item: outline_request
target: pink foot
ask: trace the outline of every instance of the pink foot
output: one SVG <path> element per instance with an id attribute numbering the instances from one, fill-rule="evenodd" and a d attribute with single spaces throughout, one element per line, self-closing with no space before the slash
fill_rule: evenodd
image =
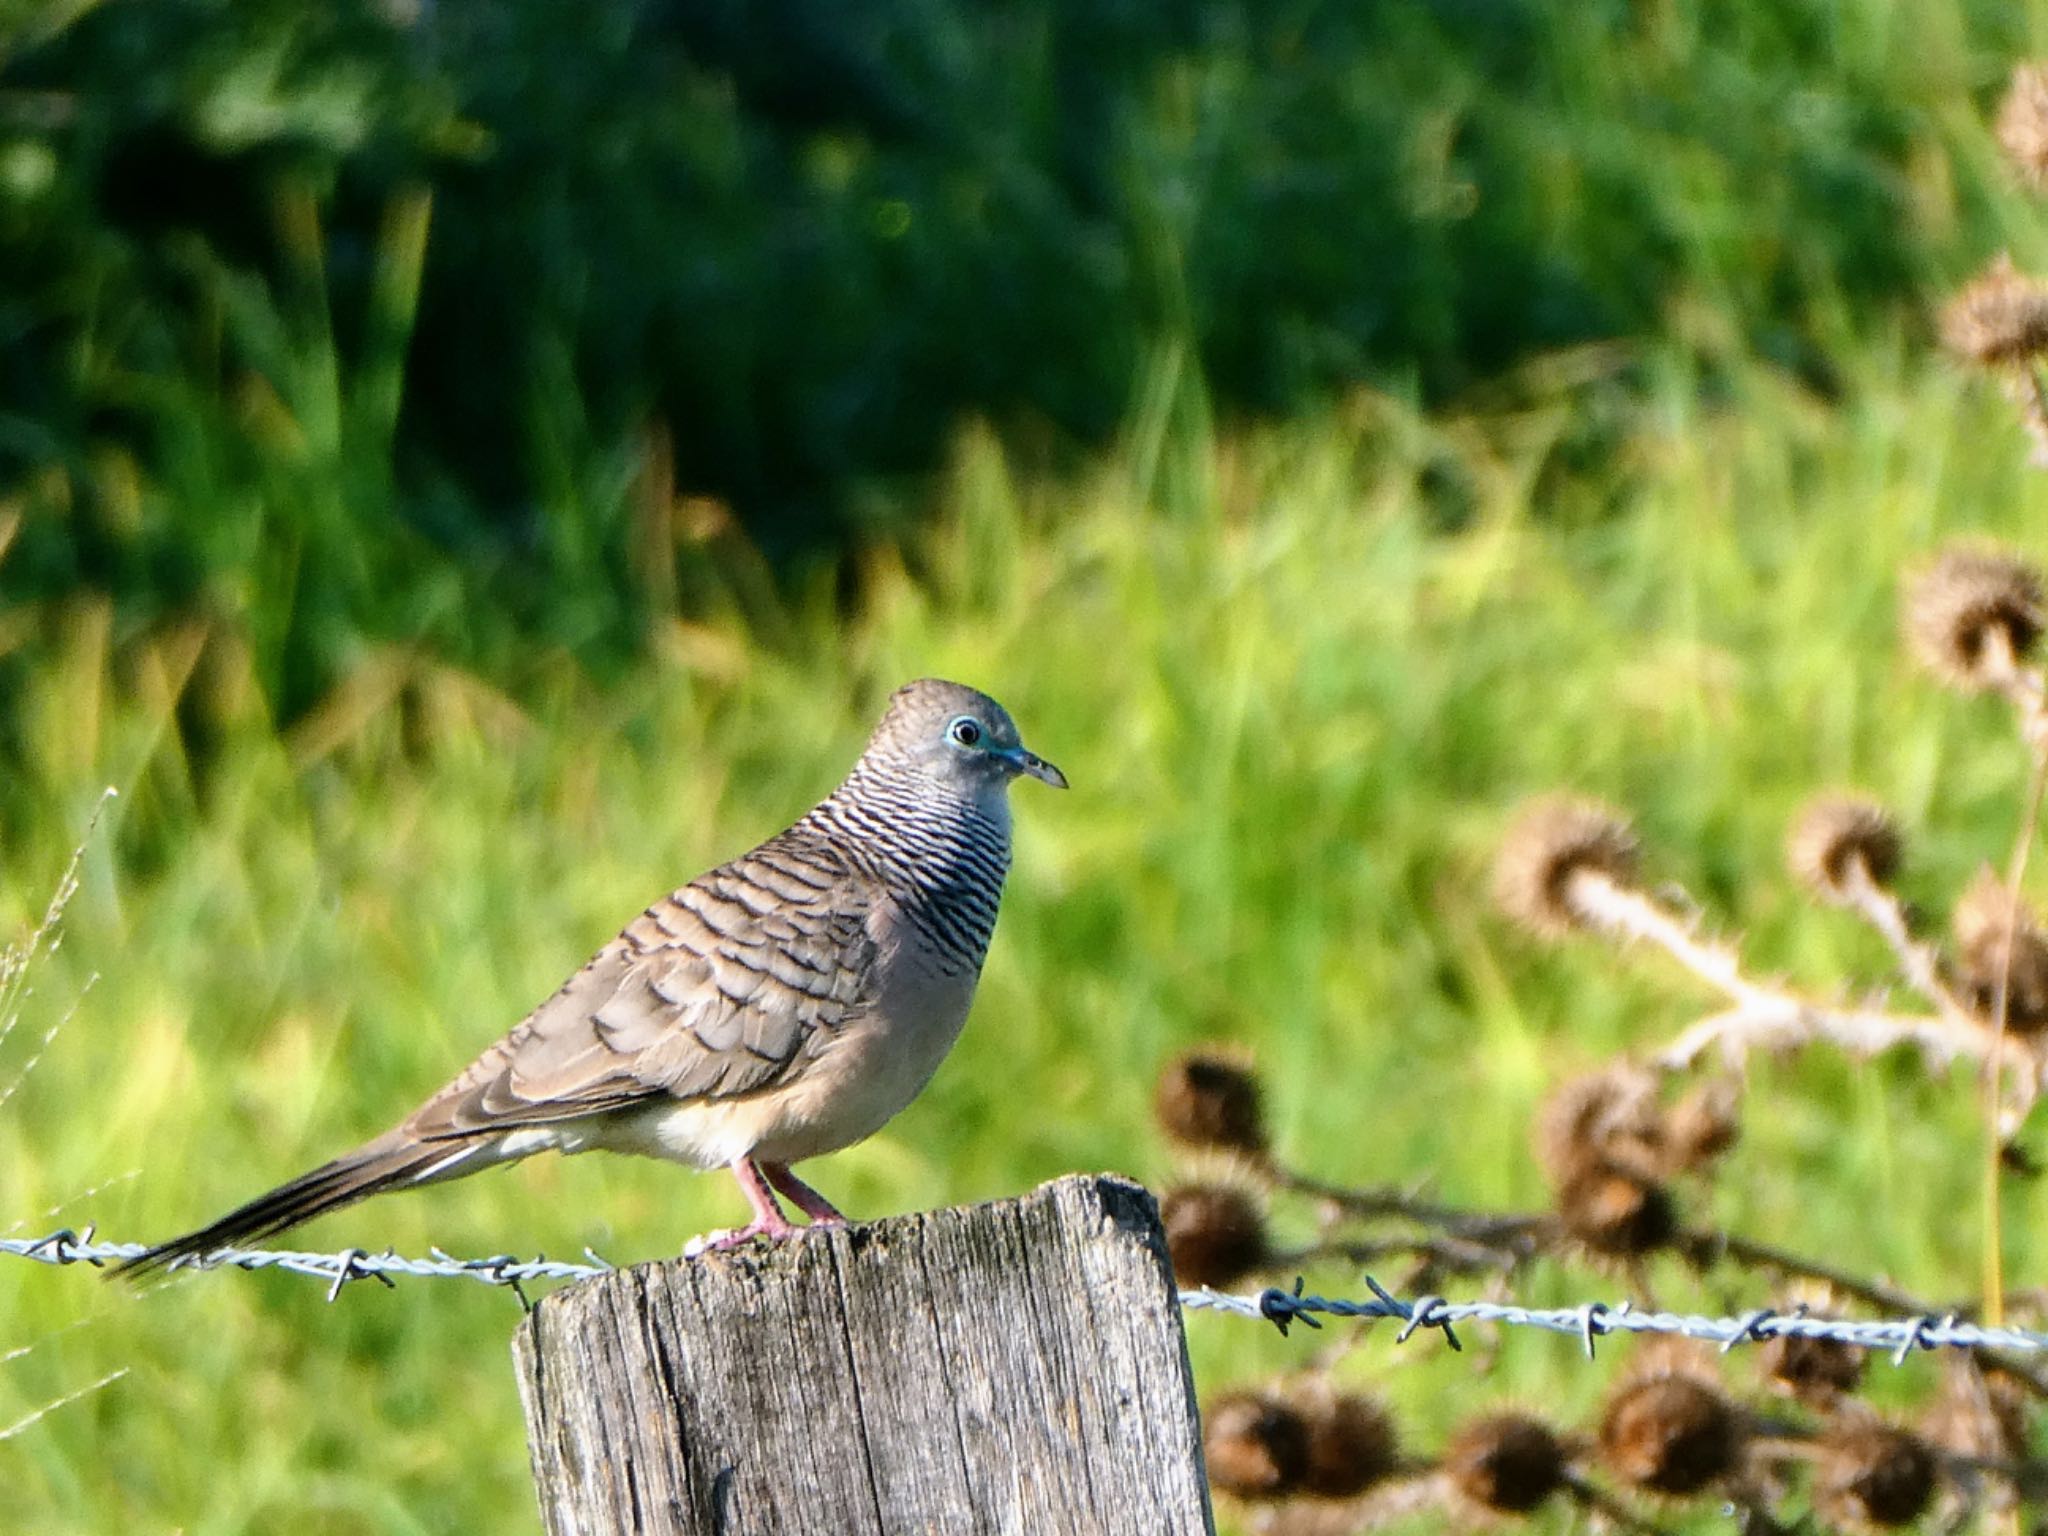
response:
<path id="1" fill-rule="evenodd" d="M 757 1220 L 742 1228 L 726 1230 L 709 1236 L 699 1251 L 727 1251 L 746 1245 L 758 1237 L 766 1237 L 773 1241 L 779 1241 L 793 1235 L 796 1229 L 785 1220 L 773 1225 Z"/>
<path id="2" fill-rule="evenodd" d="M 792 1235 L 795 1230 L 764 1180 L 761 1168 L 750 1158 L 742 1157 L 731 1164 L 732 1171 L 753 1212 L 753 1220 L 741 1228 L 708 1235 L 685 1246 L 685 1257 L 704 1251 L 728 1251 L 750 1242 L 758 1236 L 780 1241 Z"/>
<path id="3" fill-rule="evenodd" d="M 763 1163 L 760 1169 L 775 1189 L 787 1197 L 817 1226 L 831 1227 L 848 1225 L 848 1218 L 818 1192 L 796 1176 L 787 1164 Z"/>

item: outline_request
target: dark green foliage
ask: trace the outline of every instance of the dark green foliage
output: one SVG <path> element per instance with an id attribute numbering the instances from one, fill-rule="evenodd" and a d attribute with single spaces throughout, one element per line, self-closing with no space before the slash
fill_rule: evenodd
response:
<path id="1" fill-rule="evenodd" d="M 1099 440 L 1127 418 L 1146 359 L 1183 346 L 1224 411 L 1283 412 L 1360 379 L 1441 397 L 1565 343 L 1677 330 L 1688 345 L 1754 351 L 1818 377 L 1844 334 L 1891 324 L 1954 254 L 1953 202 L 1984 211 L 1985 156 L 1951 143 L 2021 43 L 2022 15 L 1975 0 L 1939 25 L 1875 5 L 1660 5 L 1398 0 L 1368 6 L 879 0 L 858 6 L 728 0 L 118 1 L 15 9 L 0 34 L 0 484 L 24 480 L 29 521 L 0 570 L 8 597 L 108 590 L 128 629 L 168 612 L 252 608 L 268 685 L 289 716 L 369 637 L 426 641 L 470 663 L 547 639 L 594 659 L 630 651 L 672 580 L 646 580 L 632 486 L 650 440 L 672 444 L 677 488 L 730 502 L 753 541 L 778 563 L 896 534 L 918 498 L 864 491 L 928 469 L 963 416 L 1029 426 L 1053 443 Z"/>

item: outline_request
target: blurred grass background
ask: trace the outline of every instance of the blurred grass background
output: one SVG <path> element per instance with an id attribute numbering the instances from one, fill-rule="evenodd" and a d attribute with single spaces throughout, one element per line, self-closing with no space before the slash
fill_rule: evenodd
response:
<path id="1" fill-rule="evenodd" d="M 1785 817 L 1813 787 L 1850 779 L 1891 800 L 1917 835 L 1907 889 L 1932 911 L 2011 839 L 2025 767 L 1997 706 L 1954 702 L 1912 675 L 1893 640 L 1898 569 L 1961 531 L 2039 544 L 2047 498 L 2003 402 L 1927 353 L 1929 303 L 1999 246 L 2043 257 L 2040 214 L 2002 174 L 1981 122 L 2012 60 L 2048 40 L 2040 5 L 1116 6 L 480 5 L 301 7 L 35 3 L 0 14 L 0 922 L 31 926 L 105 784 L 118 785 L 68 922 L 0 1062 L 0 1228 L 98 1220 L 109 1237 L 166 1236 L 382 1127 L 508 1025 L 656 892 L 779 827 L 835 782 L 894 684 L 930 672 L 988 686 L 1077 789 L 1018 793 L 1019 857 L 975 1020 L 931 1091 L 882 1136 L 811 1171 L 861 1214 L 1003 1195 L 1080 1167 L 1167 1174 L 1145 1116 L 1153 1072 L 1174 1047 L 1224 1037 L 1258 1051 L 1291 1160 L 1333 1178 L 1414 1180 L 1470 1204 L 1538 1204 L 1528 1113 L 1559 1077 L 1689 1022 L 1694 994 L 1593 952 L 1536 952 L 1485 908 L 1490 846 L 1520 795 L 1566 783 L 1638 810 L 1659 872 L 1681 879 L 1773 969 L 1822 989 L 1884 974 L 1873 940 L 1798 903 L 1776 870 Z M 0 1443 L 6 1529 L 379 1532 L 533 1528 L 502 1294 L 449 1283 L 323 1293 L 291 1277 L 209 1276 L 137 1296 L 19 1263 L 1 1273 L 0 1426 L 117 1367 L 132 1374 Z M 1980 1136 L 1968 1081 L 1819 1058 L 1752 1067 L 1747 1136 L 1701 1216 L 1948 1296 L 1976 1284 Z M 583 1159 L 377 1202 L 308 1229 L 309 1245 L 650 1257 L 738 1214 L 729 1181 Z M 1420 1449 L 1484 1401 L 1589 1409 L 1607 1378 L 1562 1341 L 1512 1340 L 1492 1371 L 1376 1338 L 1347 1368 L 1392 1396 Z M 1205 1384 L 1301 1361 L 1303 1342 L 1211 1318 L 1191 1327 Z M 2014 1282 L 2038 1281 L 2048 1194 L 2016 1183 L 2006 1224 Z M 1611 1295 L 1619 1282 L 1543 1270 L 1550 1299 Z M 1659 1272 L 1662 1301 L 1755 1302 Z M 92 974 L 99 980 L 29 1075 L 20 1074 Z M 1879 1391 L 1924 1392 L 1921 1363 Z"/>

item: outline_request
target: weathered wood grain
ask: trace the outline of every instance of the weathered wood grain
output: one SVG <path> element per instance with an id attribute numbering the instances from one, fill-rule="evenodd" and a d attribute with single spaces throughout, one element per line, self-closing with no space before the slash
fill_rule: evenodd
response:
<path id="1" fill-rule="evenodd" d="M 1121 1178 L 1074 1176 L 1019 1199 L 923 1214 L 613 1273 L 548 1295 L 521 1325 L 514 1348 L 544 1522 L 552 1536 L 631 1532 L 710 1536 L 906 1536 L 910 1533 L 1193 1536 L 1213 1532 L 1179 1308 L 1153 1198 Z"/>

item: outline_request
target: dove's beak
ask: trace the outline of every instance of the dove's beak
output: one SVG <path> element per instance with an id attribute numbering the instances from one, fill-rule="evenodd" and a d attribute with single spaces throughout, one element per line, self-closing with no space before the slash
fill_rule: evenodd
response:
<path id="1" fill-rule="evenodd" d="M 1005 753 L 1004 756 L 1018 774 L 1036 778 L 1056 788 L 1064 789 L 1069 787 L 1066 777 L 1055 765 L 1020 746 Z"/>

